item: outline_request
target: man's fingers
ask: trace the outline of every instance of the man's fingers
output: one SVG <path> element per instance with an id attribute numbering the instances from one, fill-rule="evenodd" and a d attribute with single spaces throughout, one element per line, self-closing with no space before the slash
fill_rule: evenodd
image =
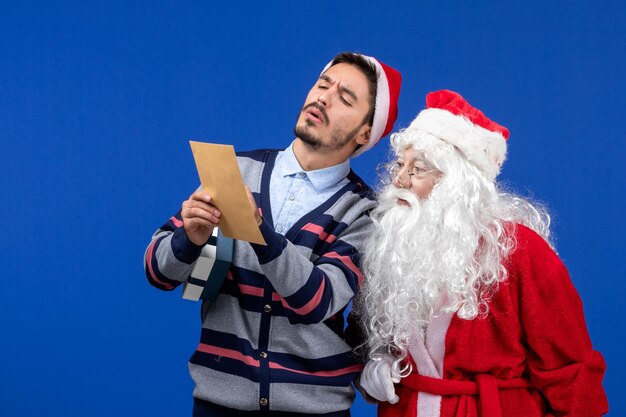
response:
<path id="1" fill-rule="evenodd" d="M 185 220 L 185 224 L 187 227 L 196 228 L 203 228 L 218 227 L 219 225 L 219 221 L 216 222 L 198 217 L 192 217 L 194 218 L 189 218 Z"/>
<path id="2" fill-rule="evenodd" d="M 190 200 L 201 201 L 207 203 L 211 203 L 212 199 L 211 195 L 201 190 L 199 190 L 195 192 L 190 196 Z"/>
<path id="3" fill-rule="evenodd" d="M 199 219 L 208 221 L 215 224 L 219 223 L 220 217 L 219 215 L 215 215 L 213 211 L 208 211 L 204 209 L 195 207 L 189 207 L 184 209 L 181 213 L 184 221 Z"/>
<path id="4" fill-rule="evenodd" d="M 221 212 L 214 206 L 201 201 L 193 200 L 187 200 L 182 204 L 181 214 L 183 221 L 187 221 L 192 218 L 197 217 L 207 220 L 213 223 L 218 223 L 221 216 Z"/>
<path id="5" fill-rule="evenodd" d="M 202 209 L 211 213 L 217 216 L 221 216 L 221 213 L 217 207 L 212 204 L 203 201 L 190 199 L 185 201 L 182 205 L 183 209 L 188 208 L 197 208 Z"/>

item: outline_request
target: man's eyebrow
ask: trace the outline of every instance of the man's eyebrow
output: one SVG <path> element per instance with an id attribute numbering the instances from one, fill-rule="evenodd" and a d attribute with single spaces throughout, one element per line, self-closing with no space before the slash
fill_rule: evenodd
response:
<path id="1" fill-rule="evenodd" d="M 358 99 L 356 95 L 353 91 L 346 87 L 340 85 L 340 87 L 339 87 L 342 92 L 344 92 L 349 95 L 356 101 L 358 101 Z"/>
<path id="2" fill-rule="evenodd" d="M 343 93 L 350 95 L 353 99 L 358 101 L 358 98 L 356 94 L 350 89 L 344 86 L 340 85 L 339 90 Z M 325 81 L 329 83 L 334 83 L 333 79 L 328 76 L 324 74 L 319 77 L 319 79 Z"/>

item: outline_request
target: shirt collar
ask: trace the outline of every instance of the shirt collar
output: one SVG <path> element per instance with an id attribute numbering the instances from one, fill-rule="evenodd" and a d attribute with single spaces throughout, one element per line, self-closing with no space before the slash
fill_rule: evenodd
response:
<path id="1" fill-rule="evenodd" d="M 311 171 L 304 171 L 297 160 L 293 151 L 293 143 L 278 155 L 275 165 L 277 172 L 284 177 L 288 176 L 303 175 L 309 178 L 315 189 L 319 191 L 335 185 L 348 175 L 350 171 L 350 161 L 349 159 L 339 164 L 329 167 Z"/>

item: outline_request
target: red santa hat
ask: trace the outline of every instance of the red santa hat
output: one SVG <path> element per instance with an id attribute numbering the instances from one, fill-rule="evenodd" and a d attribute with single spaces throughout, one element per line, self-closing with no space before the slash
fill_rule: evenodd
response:
<path id="1" fill-rule="evenodd" d="M 358 148 L 351 157 L 355 157 L 370 149 L 383 137 L 390 133 L 397 118 L 398 110 L 398 102 L 401 84 L 401 75 L 399 71 L 381 62 L 375 58 L 359 54 L 355 54 L 362 57 L 372 64 L 376 67 L 377 79 L 377 89 L 373 122 L 368 143 Z M 332 65 L 332 61 L 323 69 L 322 74 Z"/>
<path id="2" fill-rule="evenodd" d="M 488 118 L 478 109 L 470 105 L 462 96 L 455 92 L 447 90 L 442 90 L 429 93 L 426 97 L 426 109 L 420 112 L 408 128 L 423 130 L 452 145 L 464 154 L 465 158 L 479 168 L 488 179 L 493 181 L 498 174 L 506 157 L 507 143 L 509 132 L 506 128 L 494 122 Z"/>

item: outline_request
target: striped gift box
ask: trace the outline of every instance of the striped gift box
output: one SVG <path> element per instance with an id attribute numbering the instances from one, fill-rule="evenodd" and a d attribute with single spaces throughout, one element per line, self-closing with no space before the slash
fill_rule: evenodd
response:
<path id="1" fill-rule="evenodd" d="M 187 281 L 184 285 L 182 295 L 184 299 L 196 301 L 200 300 L 215 301 L 231 264 L 233 255 L 233 240 L 222 235 L 218 228 L 215 228 L 208 242 L 204 247 L 198 260 Z"/>

